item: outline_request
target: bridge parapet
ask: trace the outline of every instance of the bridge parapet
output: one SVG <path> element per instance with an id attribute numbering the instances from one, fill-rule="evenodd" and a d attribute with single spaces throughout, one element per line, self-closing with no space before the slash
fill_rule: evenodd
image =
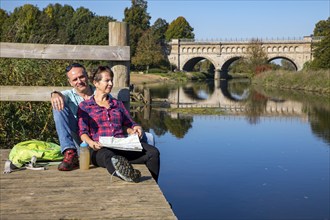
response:
<path id="1" fill-rule="evenodd" d="M 307 42 L 305 41 L 314 42 L 319 41 L 324 37 L 320 36 L 306 36 L 302 37 L 293 37 L 283 38 L 285 37 L 279 38 L 280 37 L 274 38 L 233 38 L 207 39 L 172 39 L 172 41 L 168 43 L 171 44 L 173 43 L 176 44 L 180 41 L 180 43 L 203 43 L 208 43 L 206 44 L 213 43 L 241 43 L 247 43 L 252 41 L 253 40 L 258 40 L 265 43 L 277 42 L 281 43 L 296 42 Z"/>

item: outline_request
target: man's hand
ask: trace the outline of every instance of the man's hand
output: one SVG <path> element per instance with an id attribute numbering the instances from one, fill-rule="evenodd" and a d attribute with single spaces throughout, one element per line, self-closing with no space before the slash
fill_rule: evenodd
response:
<path id="1" fill-rule="evenodd" d="M 51 102 L 53 109 L 60 111 L 64 109 L 64 99 L 63 95 L 59 92 L 54 92 L 52 93 L 51 94 Z"/>

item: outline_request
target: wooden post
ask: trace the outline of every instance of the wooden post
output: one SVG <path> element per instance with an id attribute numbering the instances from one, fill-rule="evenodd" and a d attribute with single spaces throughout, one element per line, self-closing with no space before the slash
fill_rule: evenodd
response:
<path id="1" fill-rule="evenodd" d="M 149 104 L 151 104 L 151 100 L 150 89 L 144 88 L 143 90 L 144 100 L 145 104 L 151 105 Z"/>
<path id="2" fill-rule="evenodd" d="M 130 61 L 110 61 L 109 65 L 114 73 L 114 88 L 121 88 L 117 96 L 121 101 L 122 99 L 125 106 L 128 111 L 130 110 L 130 93 L 129 89 L 130 81 Z M 129 30 L 127 22 L 109 22 L 109 46 L 129 46 Z"/>
<path id="3" fill-rule="evenodd" d="M 128 24 L 125 22 L 109 22 L 109 46 L 129 46 L 129 33 Z M 130 70 L 130 61 L 110 61 L 110 66 L 112 69 L 114 73 L 114 87 L 129 87 L 130 82 L 130 78 L 129 74 Z"/>
<path id="4" fill-rule="evenodd" d="M 144 110 L 144 119 L 146 120 L 150 120 L 151 110 L 151 100 L 150 89 L 144 88 L 143 93 L 144 91 L 144 96 L 145 106 L 146 108 Z"/>

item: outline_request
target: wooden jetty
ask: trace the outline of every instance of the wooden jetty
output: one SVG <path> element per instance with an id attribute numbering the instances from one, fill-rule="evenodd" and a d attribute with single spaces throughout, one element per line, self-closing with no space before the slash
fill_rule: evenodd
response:
<path id="1" fill-rule="evenodd" d="M 44 220 L 53 219 L 147 219 L 177 219 L 170 206 L 156 182 L 154 181 L 145 165 L 134 165 L 134 167 L 140 170 L 142 174 L 140 183 L 131 183 L 123 181 L 116 177 L 111 177 L 105 168 L 95 167 L 91 166 L 91 169 L 87 171 L 76 170 L 68 172 L 58 171 L 56 166 L 49 166 L 48 170 L 41 171 L 25 170 L 16 171 L 8 174 L 3 173 L 5 161 L 8 159 L 9 150 L 1 150 L 1 151 L 0 208 L 0 220 L 13 219 L 40 219 Z"/>

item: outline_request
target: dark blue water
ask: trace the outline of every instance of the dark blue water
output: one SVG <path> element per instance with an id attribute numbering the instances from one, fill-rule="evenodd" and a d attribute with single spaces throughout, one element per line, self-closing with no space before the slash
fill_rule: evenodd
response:
<path id="1" fill-rule="evenodd" d="M 159 184 L 166 198 L 171 204 L 174 212 L 179 220 L 203 219 L 244 220 L 330 220 L 329 166 L 330 156 L 330 102 L 327 96 L 321 96 L 314 94 L 305 94 L 294 91 L 273 91 L 261 92 L 249 87 L 249 83 L 232 81 L 219 83 L 167 86 L 150 88 L 152 97 L 160 97 L 170 100 L 171 91 L 175 91 L 172 97 L 182 99 L 178 102 L 201 102 L 217 95 L 220 105 L 228 99 L 246 106 L 247 110 L 242 112 L 228 111 L 223 115 L 202 115 L 152 112 L 147 121 L 145 115 L 139 117 L 143 127 L 156 135 L 156 145 L 161 153 L 161 168 Z M 265 111 L 266 107 L 273 104 L 277 110 Z M 178 88 L 182 88 L 180 94 L 176 92 Z"/>
<path id="2" fill-rule="evenodd" d="M 261 117 L 258 124 L 249 124 L 244 116 L 194 116 L 192 126 L 183 138 L 179 139 L 169 133 L 156 137 L 156 142 L 161 154 L 161 172 L 159 184 L 166 198 L 172 205 L 174 212 L 179 219 L 319 219 L 329 219 L 329 145 L 312 133 L 309 123 L 299 118 Z"/>

